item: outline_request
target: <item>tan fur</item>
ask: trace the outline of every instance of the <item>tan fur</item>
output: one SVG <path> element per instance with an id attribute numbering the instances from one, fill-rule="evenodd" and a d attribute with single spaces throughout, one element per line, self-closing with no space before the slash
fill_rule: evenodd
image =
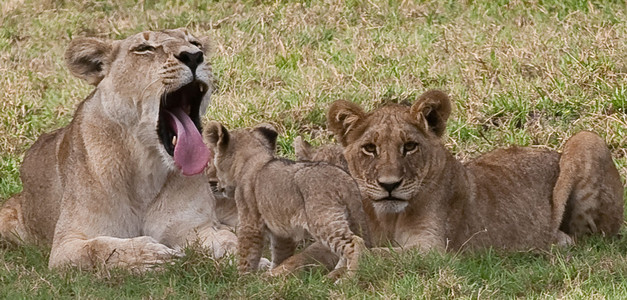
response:
<path id="1" fill-rule="evenodd" d="M 553 243 L 568 244 L 576 237 L 591 233 L 616 235 L 623 221 L 623 187 L 607 147 L 600 137 L 590 132 L 582 132 L 572 137 L 564 146 L 563 154 L 548 150 L 516 147 L 489 152 L 465 164 L 458 162 L 443 145 L 440 139 L 450 112 L 450 101 L 443 92 L 429 91 L 410 107 L 392 104 L 367 113 L 355 104 L 344 101 L 334 102 L 328 113 L 329 127 L 344 146 L 343 152 L 351 174 L 358 182 L 364 201 L 374 205 L 375 210 L 369 213 L 369 225 L 376 246 L 397 245 L 399 249 L 416 248 L 424 250 L 452 250 L 487 247 L 510 249 L 544 248 Z M 314 248 L 293 259 L 301 263 L 321 259 L 326 254 L 320 248 Z M 322 160 L 337 161 L 337 152 L 318 156 Z M 395 201 L 382 200 L 390 195 L 399 199 Z M 299 159 L 310 159 L 315 151 L 310 149 L 309 156 Z"/>
<path id="2" fill-rule="evenodd" d="M 568 140 L 564 147 L 559 165 L 560 169 L 560 175 L 553 191 L 552 228 L 558 227 L 564 232 L 574 237 L 589 234 L 613 235 L 617 234 L 623 222 L 623 202 L 618 200 L 622 200 L 623 190 L 619 174 L 613 163 L 610 152 L 601 138 L 592 132 L 581 132 Z"/>
<path id="3" fill-rule="evenodd" d="M 295 162 L 275 157 L 274 152 L 277 133 L 274 129 L 262 126 L 252 129 L 242 129 L 229 132 L 217 122 L 210 122 L 205 131 L 206 139 L 215 151 L 215 166 L 219 181 L 227 186 L 233 186 L 238 210 L 239 225 L 237 231 L 239 242 L 239 259 L 238 270 L 243 274 L 257 269 L 263 246 L 264 232 L 269 231 L 271 241 L 272 265 L 276 266 L 292 255 L 298 242 L 308 233 L 315 239 L 342 258 L 336 267 L 338 270 L 344 267 L 351 273 L 355 271 L 358 265 L 358 260 L 365 246 L 364 240 L 358 234 L 368 241 L 369 237 L 358 186 L 346 171 L 326 163 Z M 276 268 L 271 271 L 272 276 L 291 271 L 291 269 Z"/>
<path id="4" fill-rule="evenodd" d="M 198 108 L 187 108 L 198 117 L 203 115 L 210 100 L 212 81 L 211 66 L 200 61 L 206 46 L 182 29 L 159 32 L 144 32 L 119 41 L 109 41 L 93 38 L 80 38 L 73 40 L 66 52 L 66 61 L 71 73 L 97 86 L 92 94 L 80 104 L 69 126 L 41 136 L 26 153 L 21 171 L 24 191 L 5 202 L 0 211 L 0 236 L 11 241 L 51 245 L 49 267 L 72 265 L 87 268 L 101 265 L 124 267 L 141 270 L 180 253 L 180 248 L 197 239 L 218 257 L 236 249 L 237 240 L 231 229 L 219 223 L 210 187 L 204 175 L 183 176 L 166 150 L 157 132 L 161 103 L 167 103 L 161 97 L 185 86 L 197 88 Z M 180 58 L 186 52 L 198 55 L 195 71 Z"/>
<path id="5" fill-rule="evenodd" d="M 234 228 L 238 225 L 237 208 L 234 197 L 234 188 L 225 186 L 219 182 L 213 161 L 210 161 L 206 169 L 206 173 L 215 199 L 216 199 L 216 205 L 215 210 L 220 222 Z"/>
<path id="6" fill-rule="evenodd" d="M 348 165 L 342 153 L 342 146 L 335 144 L 323 145 L 314 149 L 311 144 L 304 140 L 299 136 L 297 136 L 293 143 L 296 159 L 303 161 L 324 161 L 337 166 L 345 170 L 348 170 Z"/>

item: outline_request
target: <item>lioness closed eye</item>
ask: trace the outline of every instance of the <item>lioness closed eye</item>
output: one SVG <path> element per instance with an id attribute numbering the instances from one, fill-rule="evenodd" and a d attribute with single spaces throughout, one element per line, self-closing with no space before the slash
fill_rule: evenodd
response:
<path id="1" fill-rule="evenodd" d="M 351 174 L 358 182 L 364 202 L 375 206 L 373 211 L 366 209 L 373 241 L 377 246 L 396 245 L 402 248 L 435 249 L 439 250 L 490 247 L 513 249 L 543 248 L 553 243 L 570 243 L 579 236 L 587 234 L 616 235 L 623 222 L 623 186 L 606 144 L 599 136 L 590 132 L 578 133 L 567 141 L 561 154 L 555 151 L 520 147 L 494 150 L 464 164 L 456 160 L 445 147 L 441 140 L 451 108 L 448 96 L 440 91 L 425 92 L 411 107 L 392 103 L 367 113 L 358 105 L 345 101 L 337 101 L 331 105 L 327 118 L 329 128 L 343 147 L 343 153 Z M 300 150 L 302 159 L 323 159 L 337 162 L 339 153 L 316 153 L 313 149 Z M 327 253 L 306 250 L 299 255 L 312 257 L 308 261 L 321 260 Z"/>
<path id="2" fill-rule="evenodd" d="M 275 157 L 274 152 L 277 134 L 275 129 L 261 126 L 253 129 L 242 129 L 229 132 L 218 122 L 211 122 L 206 126 L 205 137 L 209 144 L 215 151 L 215 163 L 216 173 L 221 183 L 235 187 L 235 200 L 237 204 L 239 224 L 237 229 L 239 244 L 239 261 L 238 268 L 241 273 L 251 272 L 257 269 L 263 247 L 264 227 L 270 232 L 273 267 L 278 265 L 294 253 L 297 241 L 301 240 L 306 232 L 341 258 L 335 270 L 345 266 L 350 274 L 356 270 L 359 257 L 365 246 L 364 240 L 355 234 L 361 235 L 367 241 L 369 237 L 359 191 L 357 185 L 347 172 L 326 163 L 299 163 Z M 276 275 L 291 271 L 291 269 L 275 269 L 271 270 L 271 274 Z"/>
<path id="3" fill-rule="evenodd" d="M 5 239 L 52 245 L 49 266 L 54 267 L 70 264 L 86 268 L 101 264 L 142 270 L 179 253 L 179 249 L 191 241 L 198 240 L 218 257 L 236 248 L 236 236 L 219 222 L 214 210 L 214 201 L 209 184 L 202 173 L 212 154 L 202 141 L 200 118 L 207 108 L 212 90 L 211 68 L 205 60 L 206 44 L 183 29 L 158 32 L 143 32 L 119 41 L 110 41 L 94 38 L 78 38 L 72 41 L 64 56 L 71 73 L 95 86 L 93 93 L 79 105 L 70 124 L 49 134 L 42 135 L 26 153 L 21 171 L 24 192 L 9 199 L 0 210 L 0 236 Z"/>

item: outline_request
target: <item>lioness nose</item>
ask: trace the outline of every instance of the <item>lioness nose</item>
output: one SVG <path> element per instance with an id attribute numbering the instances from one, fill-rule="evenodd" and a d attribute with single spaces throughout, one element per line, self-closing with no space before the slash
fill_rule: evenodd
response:
<path id="1" fill-rule="evenodd" d="M 397 188 L 401 184 L 402 180 L 395 181 L 393 180 L 380 180 L 382 179 L 378 180 L 378 184 L 386 190 L 386 191 L 391 193 L 393 190 Z"/>
<path id="2" fill-rule="evenodd" d="M 186 51 L 182 51 L 179 55 L 175 56 L 175 57 L 189 67 L 194 74 L 197 67 L 197 66 L 203 62 L 203 52 L 199 51 L 192 53 Z"/>

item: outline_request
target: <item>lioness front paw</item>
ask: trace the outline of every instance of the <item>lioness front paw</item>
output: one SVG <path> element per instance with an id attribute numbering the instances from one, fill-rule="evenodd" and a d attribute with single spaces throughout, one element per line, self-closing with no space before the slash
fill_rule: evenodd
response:
<path id="1" fill-rule="evenodd" d="M 154 267 L 164 263 L 174 258 L 184 256 L 184 254 L 181 250 L 173 249 L 165 245 L 158 242 L 153 238 L 149 237 L 139 237 L 131 240 L 131 251 L 128 253 L 124 253 L 118 258 L 123 265 L 126 262 L 129 266 L 135 265 L 140 271 L 148 269 L 154 269 Z M 120 251 L 127 252 L 122 250 Z"/>

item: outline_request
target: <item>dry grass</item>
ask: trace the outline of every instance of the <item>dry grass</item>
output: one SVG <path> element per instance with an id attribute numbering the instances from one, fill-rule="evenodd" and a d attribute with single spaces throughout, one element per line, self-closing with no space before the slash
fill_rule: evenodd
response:
<path id="1" fill-rule="evenodd" d="M 446 90 L 454 99 L 456 108 L 449 123 L 447 145 L 463 160 L 488 150 L 512 144 L 532 145 L 557 149 L 575 132 L 585 129 L 600 133 L 608 142 L 623 178 L 627 177 L 627 27 L 624 1 L 448 1 L 305 1 L 301 2 L 223 1 L 66 1 L 4 0 L 0 23 L 0 104 L 0 199 L 19 191 L 18 169 L 24 152 L 40 134 L 67 124 L 77 103 L 90 92 L 91 87 L 71 77 L 63 64 L 63 52 L 71 37 L 85 35 L 116 39 L 144 30 L 185 26 L 200 35 L 209 35 L 213 41 L 212 61 L 220 86 L 207 117 L 237 127 L 272 121 L 282 132 L 279 143 L 283 154 L 292 155 L 291 142 L 296 135 L 303 135 L 317 143 L 326 142 L 331 138 L 325 128 L 324 114 L 329 103 L 337 99 L 350 99 L 371 108 L 388 101 L 413 100 L 426 89 L 439 88 Z M 537 296 L 598 297 L 594 288 L 606 292 L 622 288 L 613 272 L 587 276 L 569 269 L 573 276 L 554 276 L 537 286 L 523 275 L 507 276 L 508 269 L 485 271 L 492 275 L 475 282 L 473 272 L 460 272 L 444 266 L 452 261 L 455 266 L 471 269 L 473 259 L 444 258 L 435 260 L 433 270 L 421 259 L 416 268 L 424 272 L 404 278 L 388 277 L 376 270 L 363 276 L 383 276 L 383 281 L 373 280 L 374 288 L 408 296 L 418 292 L 433 297 L 470 295 L 481 296 L 520 296 L 527 288 Z M 36 275 L 14 263 L 22 253 L 40 255 L 36 250 L 5 250 L 8 273 L 0 273 L 0 282 L 28 286 L 17 277 L 25 276 L 45 287 L 48 279 L 54 281 L 51 295 L 60 295 L 74 284 L 45 271 L 45 254 L 30 265 L 44 275 Z M 293 282 L 269 292 L 261 287 L 263 281 L 245 281 L 246 289 L 219 295 L 275 297 L 299 295 L 319 286 L 307 281 L 304 289 Z M 546 275 L 564 271 L 532 256 L 521 259 L 521 266 Z M 348 288 L 328 294 L 343 297 L 358 296 L 361 290 Z M 617 272 L 625 269 L 626 263 L 613 254 L 609 260 Z M 89 291 L 89 275 L 76 275 L 83 288 Z M 585 249 L 573 255 L 582 259 L 578 264 L 585 267 Z M 523 287 L 511 287 L 507 280 L 521 280 Z M 424 285 L 411 285 L 407 278 L 424 281 Z M 620 240 L 614 248 L 624 249 L 625 241 Z M 365 288 L 367 295 L 377 295 L 376 291 Z M 489 256 L 477 260 L 489 261 Z"/>

